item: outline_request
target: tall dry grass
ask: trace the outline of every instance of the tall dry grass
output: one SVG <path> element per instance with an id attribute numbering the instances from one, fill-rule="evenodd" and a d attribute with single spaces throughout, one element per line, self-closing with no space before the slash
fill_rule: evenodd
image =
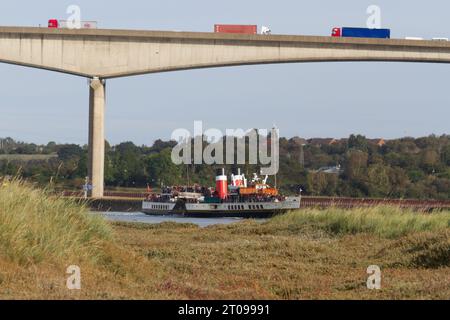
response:
<path id="1" fill-rule="evenodd" d="M 316 209 L 309 209 L 292 212 L 284 215 L 278 216 L 269 221 L 267 225 L 279 228 L 297 229 L 301 226 L 307 226 L 334 234 L 348 234 L 367 233 L 389 238 L 395 238 L 418 232 L 437 231 L 441 231 L 450 228 L 450 211 L 429 213 L 417 212 L 413 210 L 382 206 L 382 207 L 361 208 L 349 210 L 334 208 L 329 208 L 324 210 Z"/>
<path id="2" fill-rule="evenodd" d="M 86 206 L 74 200 L 61 199 L 53 196 L 47 191 L 37 189 L 19 180 L 14 180 L 4 184 L 0 184 L 0 257 L 23 265 L 44 262 L 55 263 L 74 258 L 78 261 L 95 261 L 102 258 L 104 245 L 112 240 L 112 229 L 102 218 L 89 215 Z"/>

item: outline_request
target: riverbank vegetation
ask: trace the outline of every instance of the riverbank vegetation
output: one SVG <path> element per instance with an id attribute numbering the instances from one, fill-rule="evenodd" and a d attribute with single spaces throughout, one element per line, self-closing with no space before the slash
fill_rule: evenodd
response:
<path id="1" fill-rule="evenodd" d="M 443 212 L 437 211 L 432 214 L 416 212 L 406 209 L 402 209 L 398 207 L 382 207 L 357 208 L 350 210 L 336 208 L 318 209 L 309 209 L 288 213 L 284 215 L 278 216 L 271 220 L 270 224 L 273 226 L 283 226 L 287 228 L 296 228 L 302 226 L 308 226 L 317 230 L 322 230 L 330 234 L 337 235 L 351 235 L 365 233 L 387 238 L 395 238 L 408 235 L 412 233 L 427 232 L 436 232 L 443 231 L 450 228 L 450 211 Z"/>
<path id="2" fill-rule="evenodd" d="M 44 261 L 56 261 L 75 257 L 82 260 L 97 260 L 101 258 L 102 252 L 102 245 L 112 239 L 112 229 L 103 219 L 87 214 L 87 207 L 75 200 L 64 199 L 51 196 L 48 192 L 37 189 L 19 180 L 14 179 L 0 185 L 0 253 L 13 262 L 26 265 L 38 263 Z"/>
<path id="3" fill-rule="evenodd" d="M 325 196 L 392 198 L 450 199 L 450 135 L 388 140 L 367 138 L 359 135 L 353 135 L 346 139 L 302 139 L 297 137 L 280 139 L 280 170 L 277 181 L 279 186 L 284 193 L 298 193 L 301 186 L 304 195 Z M 184 185 L 190 182 L 210 186 L 214 185 L 215 167 L 206 165 L 177 166 L 172 163 L 170 158 L 175 142 L 158 140 L 151 146 L 137 146 L 130 141 L 113 146 L 106 142 L 105 181 L 108 188 L 123 187 L 145 191 L 147 184 L 155 188 L 165 185 Z M 0 140 L 0 175 L 15 175 L 19 172 L 24 177 L 44 185 L 51 181 L 62 188 L 81 190 L 87 174 L 87 147 L 75 145 L 59 145 L 53 142 L 39 146 L 34 144 L 20 143 L 9 138 Z M 250 165 L 243 165 L 243 172 L 250 176 L 260 168 Z M 227 170 L 230 174 L 235 168 L 228 166 Z"/>
<path id="4" fill-rule="evenodd" d="M 82 204 L 54 197 L 20 182 L 15 181 L 0 188 L 0 299 L 271 299 L 448 299 L 450 295 L 450 212 L 428 214 L 385 207 L 345 211 L 331 208 L 323 211 L 313 209 L 289 213 L 264 222 L 251 220 L 203 228 L 190 224 L 165 223 L 156 225 L 125 223 L 108 223 L 97 216 L 89 215 Z M 367 290 L 367 268 L 371 265 L 378 265 L 382 271 L 382 290 Z M 82 290 L 68 290 L 66 268 L 75 264 L 81 268 Z"/>

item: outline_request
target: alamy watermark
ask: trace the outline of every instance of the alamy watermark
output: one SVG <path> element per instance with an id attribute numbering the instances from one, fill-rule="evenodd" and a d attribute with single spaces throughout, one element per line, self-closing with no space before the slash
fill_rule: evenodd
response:
<path id="1" fill-rule="evenodd" d="M 203 130 L 203 123 L 200 121 L 194 121 L 194 134 L 186 129 L 178 129 L 174 131 L 171 138 L 178 143 L 172 150 L 172 162 L 177 165 L 185 164 L 230 165 L 243 165 L 248 164 L 261 166 L 261 175 L 276 175 L 279 170 L 279 129 L 275 128 L 270 130 L 264 129 L 251 129 L 247 130 L 239 129 L 227 129 L 225 133 L 218 129 L 211 129 Z"/>
<path id="2" fill-rule="evenodd" d="M 371 275 L 367 278 L 367 288 L 370 290 L 380 290 L 381 288 L 381 268 L 376 265 L 372 265 L 367 268 L 367 274 Z"/>
<path id="3" fill-rule="evenodd" d="M 376 5 L 371 5 L 367 8 L 366 12 L 369 16 L 366 23 L 367 24 L 367 28 L 372 29 L 381 29 L 382 24 L 381 15 L 381 10 L 380 6 Z"/>
<path id="4" fill-rule="evenodd" d="M 80 267 L 75 265 L 72 265 L 67 268 L 66 273 L 70 275 L 67 279 L 66 284 L 67 289 L 72 290 L 81 290 L 81 271 Z"/>
<path id="5" fill-rule="evenodd" d="M 80 6 L 76 5 L 70 5 L 69 7 L 68 5 L 66 12 L 69 16 L 67 20 L 67 28 L 72 29 L 81 29 L 81 10 Z"/>

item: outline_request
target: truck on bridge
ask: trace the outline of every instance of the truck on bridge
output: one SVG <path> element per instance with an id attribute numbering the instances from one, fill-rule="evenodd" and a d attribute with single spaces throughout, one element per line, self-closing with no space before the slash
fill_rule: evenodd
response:
<path id="1" fill-rule="evenodd" d="M 50 19 L 48 22 L 48 28 L 61 29 L 66 29 L 68 28 L 68 24 L 66 20 Z M 81 28 L 84 29 L 97 29 L 97 22 L 95 21 L 81 21 Z"/>
<path id="2" fill-rule="evenodd" d="M 391 35 L 390 29 L 377 29 L 361 28 L 339 27 L 335 27 L 332 31 L 332 37 L 343 37 L 366 38 L 373 38 L 390 39 Z"/>
<path id="3" fill-rule="evenodd" d="M 224 33 L 245 34 L 257 34 L 258 32 L 258 26 L 256 25 L 238 25 L 216 24 L 214 27 L 214 32 L 217 33 Z M 263 26 L 262 26 L 261 30 L 261 34 L 263 35 L 267 35 L 271 34 L 271 31 L 269 27 Z"/>

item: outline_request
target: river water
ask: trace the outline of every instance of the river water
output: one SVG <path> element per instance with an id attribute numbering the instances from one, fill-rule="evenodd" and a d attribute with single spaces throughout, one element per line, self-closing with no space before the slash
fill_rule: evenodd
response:
<path id="1" fill-rule="evenodd" d="M 198 225 L 200 227 L 205 227 L 213 225 L 216 225 L 236 223 L 245 220 L 241 218 L 189 218 L 169 216 L 149 216 L 138 212 L 132 213 L 110 212 L 105 213 L 92 213 L 95 214 L 99 214 L 106 218 L 108 221 L 129 222 L 146 223 L 153 224 L 157 224 L 165 222 L 186 223 L 190 223 Z"/>

